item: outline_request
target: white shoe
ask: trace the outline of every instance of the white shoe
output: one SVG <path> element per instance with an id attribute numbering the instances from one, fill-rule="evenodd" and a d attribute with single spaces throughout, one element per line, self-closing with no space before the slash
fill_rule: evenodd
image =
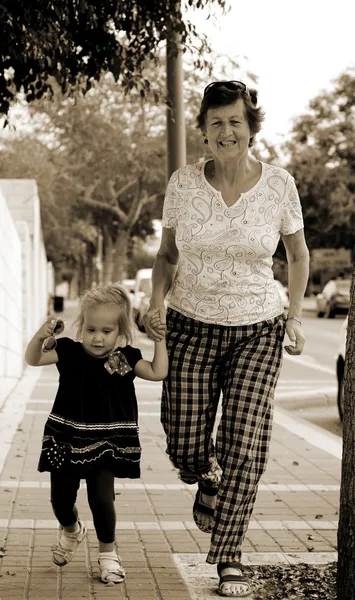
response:
<path id="1" fill-rule="evenodd" d="M 79 531 L 72 533 L 68 533 L 62 527 L 60 539 L 58 543 L 52 547 L 53 557 L 53 562 L 58 566 L 64 566 L 69 563 L 72 559 L 78 547 L 83 540 L 87 534 L 87 529 L 85 525 L 78 519 Z"/>
<path id="2" fill-rule="evenodd" d="M 101 580 L 105 583 L 111 585 L 115 584 L 120 583 L 124 580 L 125 576 L 125 572 L 121 564 L 121 560 L 119 556 L 117 556 L 116 551 L 110 552 L 100 552 L 98 561 L 100 569 Z"/>

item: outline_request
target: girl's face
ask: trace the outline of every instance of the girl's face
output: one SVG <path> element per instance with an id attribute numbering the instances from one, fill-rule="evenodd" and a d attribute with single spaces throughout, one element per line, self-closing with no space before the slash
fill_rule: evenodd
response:
<path id="1" fill-rule="evenodd" d="M 118 321 L 120 308 L 115 304 L 110 302 L 106 304 L 99 304 L 95 306 L 87 308 L 84 312 L 84 317 L 82 333 L 83 343 L 84 349 L 93 356 L 98 357 L 106 356 L 115 346 L 119 334 Z"/>

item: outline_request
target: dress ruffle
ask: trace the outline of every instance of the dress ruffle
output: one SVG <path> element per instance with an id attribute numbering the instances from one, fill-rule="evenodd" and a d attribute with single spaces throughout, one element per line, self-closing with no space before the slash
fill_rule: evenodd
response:
<path id="1" fill-rule="evenodd" d="M 79 423 L 50 412 L 45 428 L 38 468 L 39 472 L 48 471 L 55 471 L 59 469 L 65 469 L 83 476 L 95 467 L 100 466 L 110 467 L 116 477 L 140 478 L 140 466 L 141 450 L 139 440 L 139 429 L 136 422 L 97 423 Z"/>

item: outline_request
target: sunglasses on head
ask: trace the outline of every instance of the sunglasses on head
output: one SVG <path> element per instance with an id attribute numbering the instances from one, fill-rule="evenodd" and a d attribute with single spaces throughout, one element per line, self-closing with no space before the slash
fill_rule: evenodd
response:
<path id="1" fill-rule="evenodd" d="M 239 89 L 243 91 L 244 92 L 248 92 L 247 87 L 243 82 L 237 81 L 232 81 L 234 80 L 230 81 L 221 81 L 213 82 L 206 86 L 204 90 L 204 96 L 209 93 L 214 89 L 216 89 L 220 87 L 225 87 L 230 90 L 234 90 Z"/>

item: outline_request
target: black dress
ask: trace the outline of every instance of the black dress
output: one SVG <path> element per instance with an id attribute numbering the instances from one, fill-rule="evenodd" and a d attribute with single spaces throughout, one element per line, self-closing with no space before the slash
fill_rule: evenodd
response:
<path id="1" fill-rule="evenodd" d="M 87 353 L 80 342 L 76 342 L 66 337 L 57 340 L 59 386 L 52 410 L 45 425 L 42 447 L 38 468 L 39 472 L 48 471 L 67 471 L 84 478 L 95 468 L 110 468 L 115 477 L 128 478 L 140 478 L 140 459 L 141 451 L 138 433 L 138 412 L 134 384 L 134 366 L 142 357 L 140 350 L 129 346 L 115 349 L 121 351 L 132 370 L 121 376 L 116 372 L 109 374 L 104 365 L 108 358 L 96 358 Z"/>

